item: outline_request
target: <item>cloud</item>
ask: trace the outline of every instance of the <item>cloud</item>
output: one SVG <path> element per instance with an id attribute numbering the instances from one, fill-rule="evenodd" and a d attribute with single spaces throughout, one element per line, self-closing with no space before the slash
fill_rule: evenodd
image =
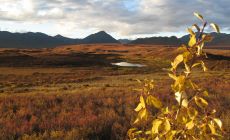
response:
<path id="1" fill-rule="evenodd" d="M 182 0 L 124 0 L 120 1 L 116 0 L 44 0 L 16 0 L 0 0 L 0 21 L 29 22 L 45 23 L 43 24 L 52 23 L 53 25 L 51 31 L 54 33 L 62 33 L 69 36 L 80 36 L 85 35 L 84 31 L 88 33 L 103 30 L 116 35 L 120 37 L 135 36 L 158 34 L 168 32 L 176 33 L 182 31 L 191 24 L 199 21 L 194 18 L 192 14 L 195 11 L 202 13 L 207 20 L 214 21 L 227 31 L 229 32 L 230 18 L 226 18 L 230 15 L 230 0 L 208 0 L 210 1 L 202 0 L 194 0 L 192 1 Z M 49 31 L 40 31 L 44 33 Z"/>

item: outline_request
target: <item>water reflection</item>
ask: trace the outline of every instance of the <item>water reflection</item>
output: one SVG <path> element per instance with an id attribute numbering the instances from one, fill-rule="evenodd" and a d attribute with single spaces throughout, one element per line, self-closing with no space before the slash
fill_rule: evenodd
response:
<path id="1" fill-rule="evenodd" d="M 144 67 L 147 65 L 139 64 L 132 63 L 124 62 L 119 62 L 117 63 L 110 63 L 113 65 L 124 67 Z"/>

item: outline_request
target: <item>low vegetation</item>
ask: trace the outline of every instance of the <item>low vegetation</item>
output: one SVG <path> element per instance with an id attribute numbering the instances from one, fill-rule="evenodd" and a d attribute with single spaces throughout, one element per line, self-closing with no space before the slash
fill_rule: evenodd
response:
<path id="1" fill-rule="evenodd" d="M 143 80 L 147 78 L 157 81 L 156 87 L 152 92 L 160 95 L 159 99 L 166 104 L 175 103 L 171 89 L 168 85 L 170 85 L 172 81 L 164 70 L 170 66 L 170 60 L 178 54 L 177 48 L 169 48 L 162 46 L 147 46 L 143 45 L 134 46 L 112 45 L 85 45 L 81 46 L 66 46 L 47 50 L 43 49 L 37 50 L 12 49 L 0 50 L 1 63 L 0 72 L 0 139 L 5 140 L 21 139 L 28 140 L 45 139 L 43 140 L 82 139 L 86 140 L 99 139 L 121 140 L 128 139 L 127 132 L 131 125 L 135 120 L 135 111 L 133 110 L 138 103 L 139 99 L 139 92 L 132 90 L 137 87 L 136 79 Z M 191 79 L 209 92 L 209 98 L 207 99 L 210 108 L 214 107 L 218 110 L 216 115 L 223 121 L 224 135 L 227 139 L 230 133 L 230 115 L 229 92 L 230 90 L 229 51 L 209 50 L 207 52 L 219 57 L 205 60 L 205 62 L 211 70 L 205 73 L 201 73 L 198 68 Z M 101 63 L 97 66 L 71 65 L 72 62 L 85 63 L 79 59 L 73 60 L 73 56 L 78 56 L 79 52 L 94 54 L 93 57 L 82 56 L 87 57 L 90 62 L 96 61 L 97 55 L 101 61 L 106 59 L 107 64 Z M 116 62 L 118 61 L 124 61 L 147 64 L 147 68 L 124 68 L 109 65 L 110 62 Z M 23 56 L 29 56 L 37 59 L 29 59 Z M 50 58 L 49 64 L 45 59 Z M 102 55 L 106 54 L 106 57 L 101 57 Z M 36 62 L 34 66 L 31 61 Z M 64 65 L 66 61 L 69 65 Z"/>

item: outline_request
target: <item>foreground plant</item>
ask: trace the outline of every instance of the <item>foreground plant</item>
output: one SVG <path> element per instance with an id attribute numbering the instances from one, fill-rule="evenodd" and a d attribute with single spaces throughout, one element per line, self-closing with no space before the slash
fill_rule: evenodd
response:
<path id="1" fill-rule="evenodd" d="M 136 119 L 134 122 L 135 128 L 131 128 L 128 132 L 128 135 L 131 140 L 141 139 L 140 140 L 152 139 L 155 140 L 171 140 L 175 139 L 196 140 L 207 140 L 222 139 L 222 123 L 220 119 L 215 117 L 216 109 L 210 109 L 208 101 L 204 98 L 208 98 L 208 92 L 200 87 L 191 79 L 192 73 L 194 68 L 199 66 L 203 69 L 204 73 L 207 69 L 204 62 L 202 59 L 207 56 L 203 50 L 205 42 L 209 42 L 214 38 L 209 34 L 204 33 L 204 30 L 208 23 L 204 20 L 203 16 L 197 13 L 194 13 L 195 16 L 201 20 L 203 24 L 201 28 L 195 23 L 191 28 L 187 28 L 190 35 L 190 39 L 187 45 L 182 45 L 178 48 L 182 53 L 177 56 L 171 64 L 168 75 L 174 80 L 174 84 L 171 85 L 172 90 L 175 95 L 175 103 L 177 104 L 164 105 L 157 95 L 152 93 L 154 86 L 154 82 L 151 80 L 138 81 L 144 85 L 141 91 L 140 101 L 138 105 L 135 110 L 138 114 Z M 216 24 L 212 23 L 209 25 L 213 27 L 216 32 L 220 32 L 219 28 Z M 193 28 L 197 29 L 197 33 L 193 32 Z M 153 111 L 157 109 L 157 112 Z"/>

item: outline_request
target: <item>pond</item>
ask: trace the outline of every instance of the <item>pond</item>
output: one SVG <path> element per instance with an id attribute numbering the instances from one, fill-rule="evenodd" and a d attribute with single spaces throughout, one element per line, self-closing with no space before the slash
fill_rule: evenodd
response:
<path id="1" fill-rule="evenodd" d="M 144 67 L 147 65 L 133 63 L 123 62 L 120 62 L 116 63 L 110 63 L 113 65 L 124 67 Z"/>

